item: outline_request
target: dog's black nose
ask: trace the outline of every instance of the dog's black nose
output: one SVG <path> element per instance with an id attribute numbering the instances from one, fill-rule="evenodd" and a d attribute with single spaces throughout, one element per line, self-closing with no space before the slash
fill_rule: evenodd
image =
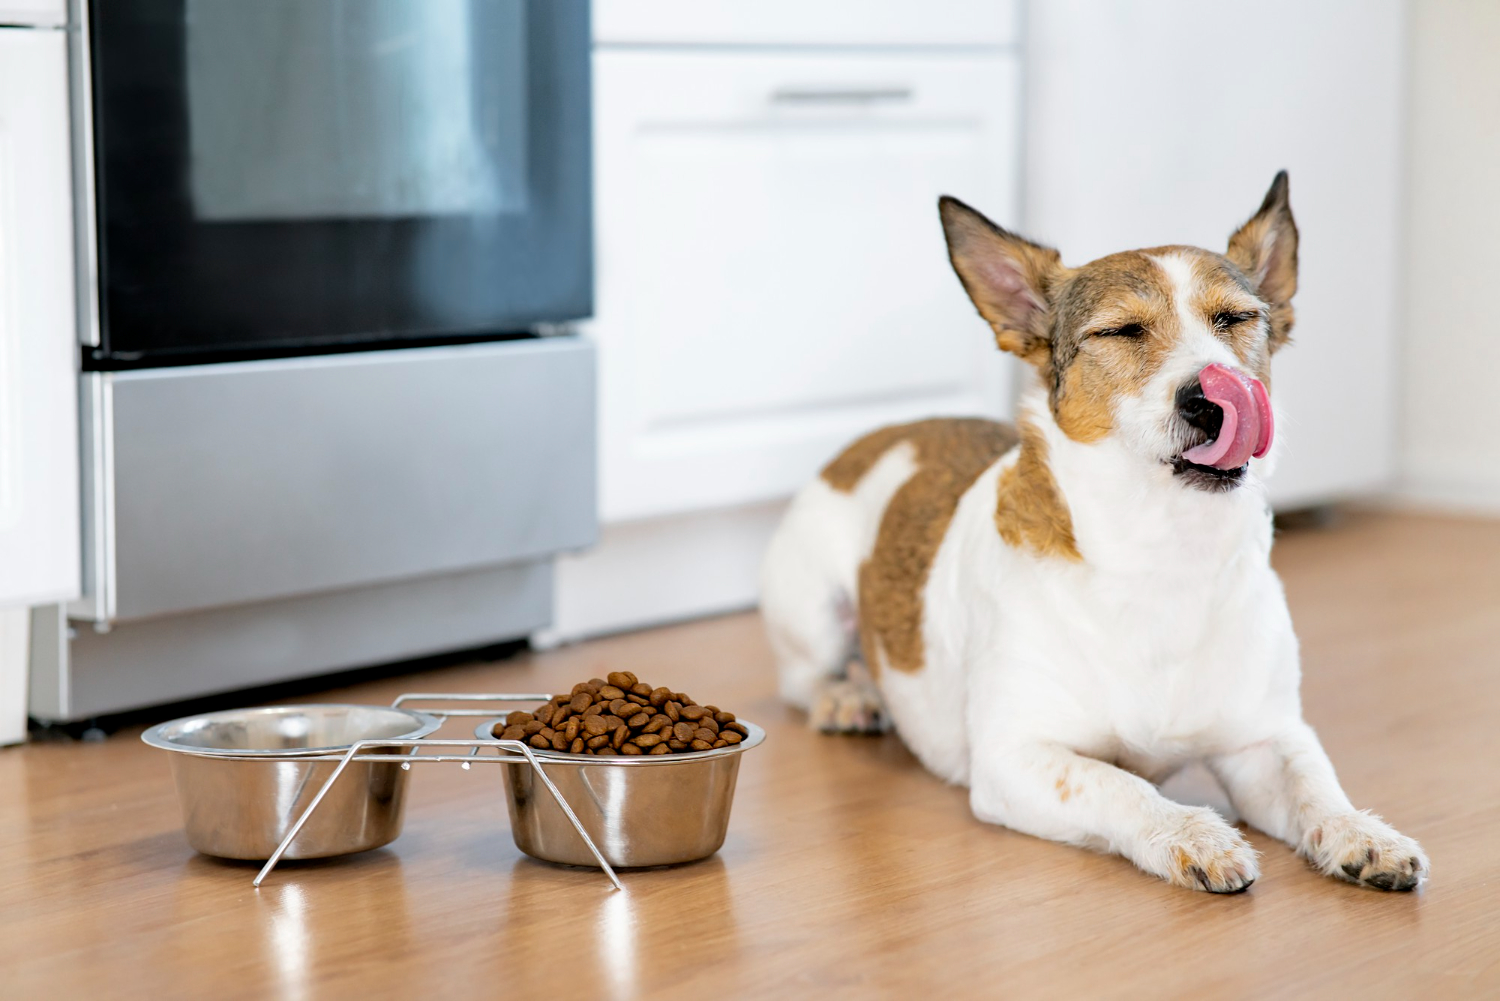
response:
<path id="1" fill-rule="evenodd" d="M 1196 377 L 1179 388 L 1175 398 L 1176 408 L 1186 423 L 1205 432 L 1207 440 L 1212 441 L 1218 437 L 1223 422 L 1223 412 L 1222 408 L 1206 399 L 1199 379 Z"/>

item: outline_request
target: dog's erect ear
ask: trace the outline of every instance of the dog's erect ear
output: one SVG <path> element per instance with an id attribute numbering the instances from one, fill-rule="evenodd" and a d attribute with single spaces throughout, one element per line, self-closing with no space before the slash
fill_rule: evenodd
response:
<path id="1" fill-rule="evenodd" d="M 1298 249 L 1298 231 L 1290 208 L 1288 174 L 1283 170 L 1277 174 L 1258 212 L 1234 233 L 1230 239 L 1226 255 L 1251 280 L 1259 295 L 1271 305 L 1271 350 L 1275 350 L 1287 342 L 1294 318 L 1290 301 L 1297 289 Z"/>
<path id="2" fill-rule="evenodd" d="M 1040 365 L 1047 358 L 1049 295 L 1065 270 L 1057 252 L 1011 234 L 959 200 L 943 195 L 938 204 L 952 265 L 981 316 L 993 327 L 999 347 Z"/>

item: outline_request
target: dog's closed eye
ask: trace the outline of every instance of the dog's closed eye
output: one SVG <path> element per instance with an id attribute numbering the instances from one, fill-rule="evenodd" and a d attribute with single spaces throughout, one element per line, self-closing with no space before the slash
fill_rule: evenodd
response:
<path id="1" fill-rule="evenodd" d="M 1216 330 L 1224 331 L 1243 323 L 1258 319 L 1260 313 L 1253 311 L 1222 311 L 1215 313 L 1212 319 L 1213 325 Z"/>
<path id="2" fill-rule="evenodd" d="M 1100 329 L 1090 332 L 1090 336 L 1099 337 L 1142 337 L 1146 332 L 1145 328 L 1139 323 L 1129 323 L 1118 327 Z"/>

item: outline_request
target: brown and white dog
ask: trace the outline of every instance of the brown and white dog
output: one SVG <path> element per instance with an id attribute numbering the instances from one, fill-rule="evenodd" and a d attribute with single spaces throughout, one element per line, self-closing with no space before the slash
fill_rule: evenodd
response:
<path id="1" fill-rule="evenodd" d="M 1224 254 L 1178 245 L 1120 253 L 1072 269 L 1055 252 L 1006 231 L 954 198 L 939 203 L 953 268 L 1001 347 L 1030 363 L 1017 428 L 981 419 L 936 419 L 879 430 L 852 444 L 796 497 L 772 543 L 763 572 L 763 610 L 785 697 L 824 729 L 871 729 L 890 722 L 924 765 L 946 781 L 968 785 L 975 816 L 1035 836 L 1112 851 L 1178 886 L 1224 893 L 1243 891 L 1258 877 L 1257 854 L 1239 831 L 1211 810 L 1175 804 L 1154 785 L 1192 760 L 1207 763 L 1245 821 L 1292 846 L 1325 874 L 1391 891 L 1416 887 L 1430 867 L 1418 844 L 1350 803 L 1300 706 L 1298 646 L 1280 582 L 1268 563 L 1273 529 L 1260 475 L 1275 453 L 1269 362 L 1288 339 L 1297 280 L 1297 233 L 1282 172 L 1254 217 L 1233 235 Z M 855 622 L 871 681 L 844 680 Z"/>

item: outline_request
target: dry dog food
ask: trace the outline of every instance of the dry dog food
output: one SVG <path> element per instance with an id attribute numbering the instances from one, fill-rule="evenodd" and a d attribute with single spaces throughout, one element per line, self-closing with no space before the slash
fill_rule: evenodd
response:
<path id="1" fill-rule="evenodd" d="M 533 712 L 518 711 L 509 713 L 499 734 L 502 739 L 521 740 L 538 749 L 603 756 L 618 755 L 657 755 L 703 751 L 737 744 L 749 734 L 747 728 L 736 720 L 735 715 L 712 706 L 700 706 L 685 694 L 662 687 L 653 688 L 630 672 L 612 672 L 603 680 L 597 678 L 574 685 L 570 694 L 556 696 Z"/>

